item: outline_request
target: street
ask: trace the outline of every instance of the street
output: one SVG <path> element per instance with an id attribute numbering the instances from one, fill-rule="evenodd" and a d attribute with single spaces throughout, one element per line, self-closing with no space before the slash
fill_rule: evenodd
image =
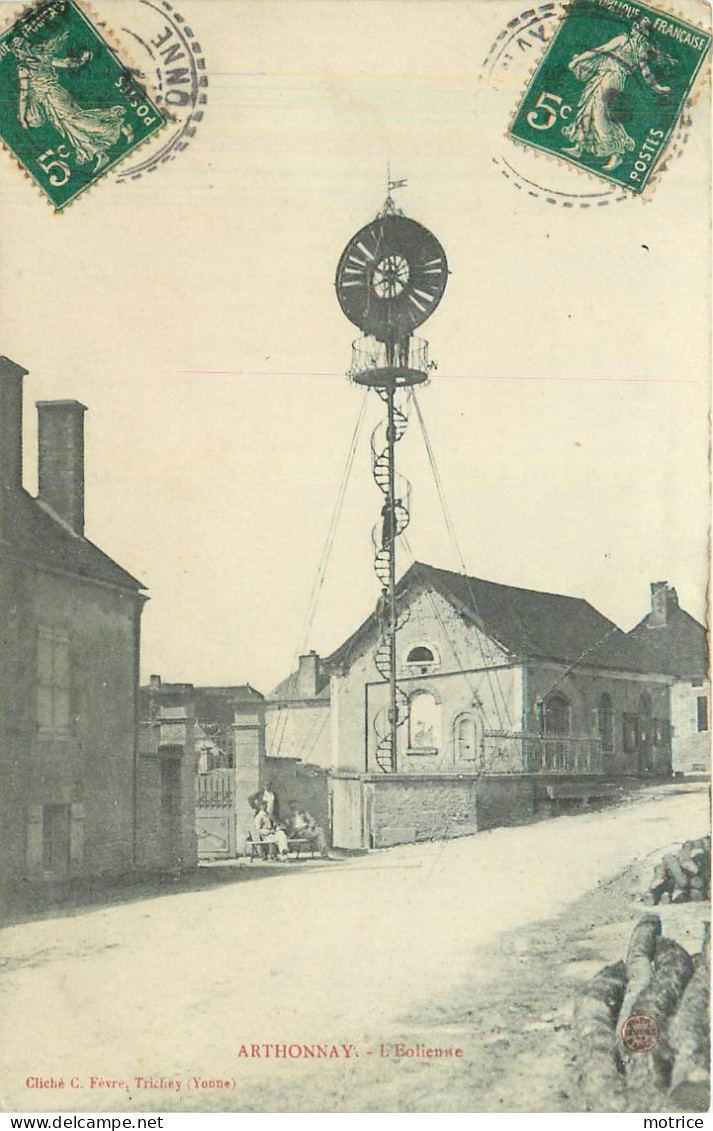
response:
<path id="1" fill-rule="evenodd" d="M 210 886 L 79 910 L 9 927 L 0 934 L 0 982 L 5 1033 L 0 1052 L 0 1108 L 12 1111 L 236 1110 L 245 1111 L 400 1111 L 577 1110 L 577 1096 L 568 1088 L 567 1035 L 572 992 L 602 964 L 619 959 L 641 906 L 635 885 L 650 873 L 657 851 L 709 831 L 708 792 L 703 785 L 673 783 L 646 790 L 619 806 L 445 842 L 398 847 L 340 861 L 212 865 Z M 661 908 L 666 930 L 695 950 L 708 904 Z"/>

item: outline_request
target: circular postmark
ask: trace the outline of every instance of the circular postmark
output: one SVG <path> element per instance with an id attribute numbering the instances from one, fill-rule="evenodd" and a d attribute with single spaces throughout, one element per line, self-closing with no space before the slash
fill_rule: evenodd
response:
<path id="1" fill-rule="evenodd" d="M 205 61 L 199 40 L 191 26 L 168 0 L 136 0 L 133 18 L 118 30 L 130 41 L 136 65 L 135 79 L 147 81 L 154 92 L 155 101 L 168 117 L 168 124 L 158 135 L 153 143 L 142 148 L 135 161 L 123 163 L 116 179 L 120 183 L 126 183 L 158 170 L 161 165 L 173 160 L 188 147 L 204 114 L 207 97 L 208 80 Z"/>
<path id="2" fill-rule="evenodd" d="M 498 123 L 501 135 L 490 157 L 494 167 L 521 194 L 558 207 L 588 209 L 635 200 L 633 193 L 615 184 L 598 181 L 596 177 L 552 156 L 540 153 L 514 141 L 508 134 L 508 128 L 526 86 L 552 41 L 569 6 L 562 0 L 552 0 L 526 10 L 511 20 L 495 39 L 482 65 L 476 96 L 476 114 L 482 113 L 484 121 Z M 690 132 L 692 100 L 687 100 L 673 134 L 652 178 L 652 183 L 682 153 Z"/>
<path id="3" fill-rule="evenodd" d="M 622 1044 L 630 1053 L 647 1053 L 651 1051 L 659 1044 L 659 1027 L 655 1018 L 643 1013 L 636 1013 L 626 1019 L 621 1028 L 621 1036 Z"/>

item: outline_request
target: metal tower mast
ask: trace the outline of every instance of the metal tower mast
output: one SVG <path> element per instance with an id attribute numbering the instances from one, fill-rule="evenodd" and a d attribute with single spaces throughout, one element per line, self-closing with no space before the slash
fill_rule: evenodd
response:
<path id="1" fill-rule="evenodd" d="M 396 210 L 390 191 L 401 183 L 389 181 L 389 196 L 375 220 L 357 233 L 344 250 L 337 269 L 336 289 L 343 311 L 364 333 L 353 343 L 350 376 L 356 383 L 375 389 L 386 406 L 386 420 L 377 425 L 371 439 L 373 477 L 383 495 L 382 520 L 372 532 L 375 555 L 374 568 L 382 588 L 378 608 L 380 638 L 375 657 L 376 668 L 389 687 L 388 707 L 374 721 L 377 738 L 375 762 L 385 773 L 395 773 L 398 768 L 398 729 L 408 718 L 408 701 L 398 684 L 397 633 L 408 617 L 408 609 L 399 609 L 396 588 L 396 540 L 408 525 L 410 485 L 396 470 L 396 445 L 403 436 L 408 422 L 408 399 L 410 387 L 427 381 L 430 369 L 427 343 L 413 336 L 412 330 L 430 315 L 442 297 L 448 274 L 445 252 L 432 233 Z"/>

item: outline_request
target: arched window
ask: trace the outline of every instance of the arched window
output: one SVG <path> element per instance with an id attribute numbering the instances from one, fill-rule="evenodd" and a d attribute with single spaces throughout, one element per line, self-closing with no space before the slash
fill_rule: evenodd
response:
<path id="1" fill-rule="evenodd" d="M 600 696 L 597 708 L 597 725 L 599 737 L 602 743 L 603 752 L 611 752 L 613 748 L 613 711 L 611 697 L 606 692 Z"/>
<path id="2" fill-rule="evenodd" d="M 570 729 L 570 705 L 568 700 L 560 694 L 551 694 L 545 699 L 543 713 L 543 728 L 545 734 L 567 734 Z"/>
<path id="3" fill-rule="evenodd" d="M 418 691 L 411 695 L 409 702 L 409 750 L 415 752 L 436 751 L 439 745 L 440 737 L 440 705 L 435 696 L 429 691 Z"/>
<path id="4" fill-rule="evenodd" d="M 420 645 L 410 649 L 405 662 L 417 664 L 425 663 L 430 664 L 435 662 L 435 656 L 432 650 L 428 647 L 424 645 Z"/>
<path id="5" fill-rule="evenodd" d="M 463 714 L 456 719 L 454 729 L 454 739 L 455 761 L 477 761 L 478 745 L 478 736 L 476 719 L 473 715 Z"/>

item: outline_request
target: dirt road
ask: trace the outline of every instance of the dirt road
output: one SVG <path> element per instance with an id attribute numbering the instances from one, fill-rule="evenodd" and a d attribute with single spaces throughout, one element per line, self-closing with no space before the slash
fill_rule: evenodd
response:
<path id="1" fill-rule="evenodd" d="M 643 908 L 634 900 L 640 875 L 649 874 L 652 853 L 708 831 L 707 792 L 699 785 L 654 788 L 620 807 L 447 842 L 397 848 L 346 861 L 223 867 L 219 882 L 203 890 L 145 898 L 8 928 L 0 936 L 0 999 L 13 1036 L 0 1047 L 0 1103 L 5 1110 L 482 1111 L 579 1111 L 569 1063 L 569 1005 L 575 985 L 601 965 L 621 957 L 633 921 Z M 672 922 L 665 929 L 696 949 L 707 905 L 662 909 Z M 450 1055 L 426 1056 L 427 1049 L 453 1050 Z M 423 1054 L 399 1055 L 399 1044 Z"/>

